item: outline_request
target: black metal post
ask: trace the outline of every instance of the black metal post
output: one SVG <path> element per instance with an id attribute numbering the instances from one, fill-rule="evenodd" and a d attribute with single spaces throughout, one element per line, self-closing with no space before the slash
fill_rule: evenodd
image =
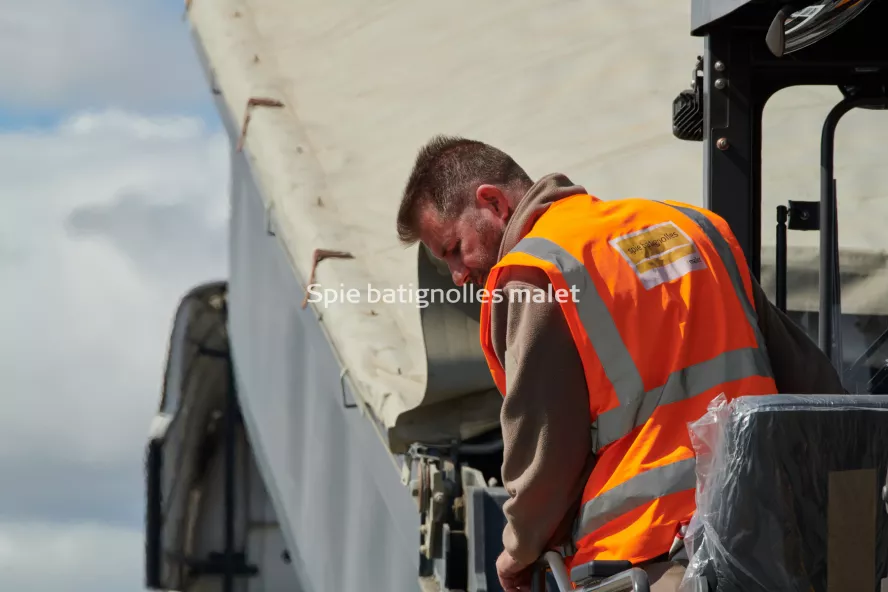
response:
<path id="1" fill-rule="evenodd" d="M 159 589 L 162 585 L 161 571 L 162 561 L 162 540 L 163 518 L 162 495 L 162 470 L 163 466 L 162 447 L 163 438 L 152 438 L 148 446 L 147 461 L 146 529 L 145 574 L 145 587 L 151 589 Z"/>
<path id="2" fill-rule="evenodd" d="M 223 581 L 223 592 L 234 592 L 234 580 L 236 568 L 234 555 L 235 537 L 235 474 L 236 432 L 237 420 L 237 405 L 232 357 L 229 354 L 228 365 L 228 380 L 226 398 L 224 441 L 225 452 L 224 489 L 224 509 L 225 563 Z"/>
<path id="3" fill-rule="evenodd" d="M 787 309 L 787 230 L 788 207 L 782 205 L 777 207 L 776 266 L 776 305 L 781 311 L 785 313 Z"/>
<path id="4" fill-rule="evenodd" d="M 837 204 L 834 171 L 834 155 L 835 133 L 838 124 L 842 117 L 854 108 L 865 107 L 885 107 L 886 97 L 850 97 L 842 100 L 832 109 L 825 119 L 822 132 L 821 147 L 820 252 L 819 318 L 818 337 L 820 349 L 829 357 L 834 367 L 841 372 L 842 360 L 840 321 L 841 320 L 840 275 L 838 256 Z"/>
<path id="5" fill-rule="evenodd" d="M 704 206 L 725 219 L 738 240 L 753 275 L 760 279 L 761 203 L 761 129 L 759 97 L 754 96 L 750 58 L 752 42 L 761 43 L 760 39 L 750 37 L 751 33 L 716 29 L 705 39 L 703 98 L 704 124 Z"/>

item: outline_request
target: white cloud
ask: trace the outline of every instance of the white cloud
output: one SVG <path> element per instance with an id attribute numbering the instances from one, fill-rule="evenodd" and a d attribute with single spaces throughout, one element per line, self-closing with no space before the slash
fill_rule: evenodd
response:
<path id="1" fill-rule="evenodd" d="M 100 532 L 86 527 L 54 532 L 48 520 L 106 520 L 141 527 L 143 457 L 149 423 L 158 404 L 169 329 L 180 296 L 195 284 L 226 276 L 228 140 L 192 119 L 148 119 L 119 112 L 80 114 L 48 132 L 0 135 L 0 276 L 4 283 L 0 317 L 0 373 L 3 377 L 4 412 L 0 416 L 0 470 L 5 485 L 0 488 L 0 589 L 24 589 L 8 584 L 4 563 L 10 552 L 2 543 L 9 535 L 3 521 L 21 524 L 46 520 L 33 537 L 49 536 L 55 546 L 26 545 L 15 553 L 33 553 L 45 567 L 60 559 L 81 558 L 64 542 L 83 535 L 85 544 L 99 544 Z M 97 571 L 123 572 L 113 558 L 127 553 L 130 582 L 138 583 L 139 571 L 132 572 L 131 553 L 141 556 L 143 548 L 113 550 L 115 539 L 121 546 L 138 544 L 132 534 L 109 531 L 111 557 L 96 552 Z M 125 590 L 104 582 L 99 589 Z M 48 585 L 44 590 L 73 589 Z M 71 573 L 90 571 L 78 565 Z"/>
<path id="2" fill-rule="evenodd" d="M 183 3 L 172 0 L 29 0 L 25 2 L 0 0 L 0 68 L 0 103 L 34 109 L 84 107 L 97 104 L 149 108 L 177 105 L 181 101 L 204 101 L 208 91 L 187 34 L 187 24 L 171 17 L 183 9 Z"/>
<path id="3" fill-rule="evenodd" d="M 28 2 L 0 2 L 0 74 L 0 113 L 8 119 L 18 111 L 79 112 L 54 129 L 0 134 L 0 304 L 0 367 L 4 408 L 0 421 L 0 590 L 56 591 L 143 590 L 143 458 L 149 424 L 158 404 L 169 329 L 180 296 L 195 284 L 226 276 L 227 140 L 192 117 L 149 118 L 131 113 L 207 111 L 209 91 L 182 21 L 180 0 L 32 0 Z"/>
<path id="4" fill-rule="evenodd" d="M 39 523 L 23 524 L 0 524 L 0 584 L 3 590 L 37 592 L 93 592 L 101 590 L 112 590 L 116 592 L 134 592 L 143 590 L 140 574 L 143 573 L 143 538 L 140 532 L 96 524 L 80 524 L 66 525 Z"/>
<path id="5" fill-rule="evenodd" d="M 144 140 L 187 140 L 200 135 L 204 130 L 203 121 L 192 117 L 182 116 L 154 117 L 146 117 L 117 110 L 110 110 L 99 113 L 80 113 L 63 122 L 59 130 L 62 135 L 69 136 L 117 138 Z"/>

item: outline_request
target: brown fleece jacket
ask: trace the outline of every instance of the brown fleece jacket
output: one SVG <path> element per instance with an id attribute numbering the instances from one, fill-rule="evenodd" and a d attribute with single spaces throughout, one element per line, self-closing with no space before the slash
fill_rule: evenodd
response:
<path id="1" fill-rule="evenodd" d="M 508 388 L 501 411 L 504 446 L 503 482 L 510 496 L 503 508 L 508 522 L 503 534 L 504 548 L 520 563 L 531 564 L 549 547 L 568 542 L 583 490 L 595 461 L 590 439 L 591 425 L 588 394 L 581 362 L 558 302 L 528 302 L 526 298 L 508 298 L 510 291 L 549 287 L 548 277 L 540 270 L 515 266 L 504 271 L 496 286 L 505 297 L 491 307 L 491 334 L 496 353 L 506 372 Z M 780 393 L 810 394 L 845 393 L 838 376 L 826 357 L 795 323 L 769 302 L 758 284 L 753 280 L 756 309 Z M 500 259 L 516 245 L 553 201 L 588 192 L 559 173 L 541 178 L 520 201 L 507 224 L 499 252 Z"/>

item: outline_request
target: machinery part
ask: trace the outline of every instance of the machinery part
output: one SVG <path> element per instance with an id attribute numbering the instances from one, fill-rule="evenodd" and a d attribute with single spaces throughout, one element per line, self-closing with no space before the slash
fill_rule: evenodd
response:
<path id="1" fill-rule="evenodd" d="M 793 5 L 787 5 L 779 10 L 771 23 L 766 36 L 766 43 L 770 51 L 777 57 L 803 49 L 825 38 L 841 28 L 861 13 L 874 0 L 819 0 L 795 11 Z"/>
<path id="2" fill-rule="evenodd" d="M 871 79 L 862 84 L 840 84 L 839 89 L 844 97 L 848 99 L 868 97 L 871 98 L 888 96 L 888 83 L 875 79 Z M 888 108 L 888 104 L 876 101 L 871 103 L 867 102 L 863 104 L 858 105 L 857 108 L 871 110 L 883 110 Z"/>
<path id="3" fill-rule="evenodd" d="M 470 443 L 459 442 L 436 444 L 415 443 L 412 448 L 415 453 L 421 451 L 425 453 L 430 450 L 455 453 L 461 456 L 479 456 L 501 452 L 504 448 L 504 444 L 502 438 L 498 438 L 487 442 L 468 444 Z"/>
<path id="4" fill-rule="evenodd" d="M 597 581 L 617 575 L 632 568 L 632 564 L 628 561 L 606 560 L 594 560 L 587 563 L 574 567 L 571 571 L 571 578 L 576 584 L 583 585 L 589 583 L 593 580 Z"/>
<path id="5" fill-rule="evenodd" d="M 414 444 L 408 453 L 411 460 L 404 468 L 401 482 L 409 483 L 412 495 L 416 498 L 420 514 L 420 578 L 425 578 L 430 585 L 442 590 L 467 590 L 471 560 L 469 547 L 478 543 L 471 540 L 467 524 L 470 519 L 470 495 L 486 490 L 485 475 L 479 470 L 460 463 L 457 445 L 448 446 L 451 456 L 441 455 L 436 449 L 427 449 L 424 445 Z M 409 481 L 412 471 L 417 477 Z M 496 443 L 492 443 L 489 447 L 496 449 Z"/>
<path id="6" fill-rule="evenodd" d="M 782 205 L 777 207 L 776 250 L 776 260 L 775 264 L 776 272 L 776 305 L 778 309 L 785 313 L 787 309 L 787 288 L 786 284 L 787 266 L 787 230 L 788 208 Z"/>
<path id="7" fill-rule="evenodd" d="M 680 140 L 693 141 L 702 141 L 704 117 L 703 110 L 702 84 L 703 56 L 698 56 L 693 72 L 690 89 L 680 92 L 673 103 L 673 135 Z"/>
<path id="8" fill-rule="evenodd" d="M 842 358 L 840 321 L 841 317 L 841 304 L 839 279 L 836 183 L 834 176 L 834 156 L 836 127 L 843 116 L 855 108 L 861 107 L 884 108 L 888 105 L 888 97 L 881 93 L 879 88 L 870 94 L 862 92 L 856 96 L 845 98 L 832 109 L 824 121 L 821 142 L 821 189 L 820 212 L 821 229 L 820 242 L 821 257 L 820 266 L 820 309 L 818 335 L 820 348 L 830 359 L 834 367 L 841 373 Z"/>
<path id="9" fill-rule="evenodd" d="M 449 477 L 447 468 L 441 469 L 433 459 L 421 458 L 418 463 L 419 483 L 417 487 L 421 520 L 420 527 L 420 555 L 430 563 L 437 559 L 441 558 L 444 552 L 444 540 L 447 536 L 446 530 L 449 516 L 447 511 L 452 489 L 452 481 Z"/>
<path id="10" fill-rule="evenodd" d="M 532 579 L 531 592 L 545 592 L 543 577 L 547 566 L 554 577 L 558 592 L 568 592 L 574 590 L 578 592 L 650 592 L 650 584 L 647 574 L 642 568 L 633 567 L 629 561 L 592 561 L 572 569 L 569 577 L 561 555 L 553 551 L 548 551 L 539 561 Z"/>
<path id="11" fill-rule="evenodd" d="M 806 22 L 804 30 L 813 33 L 818 26 L 823 33 L 841 28 L 830 38 L 788 59 L 777 57 L 763 44 L 764 32 L 783 3 L 774 4 L 772 11 L 767 4 L 750 0 L 692 0 L 692 35 L 704 37 L 703 76 L 698 85 L 702 92 L 692 95 L 686 91 L 675 102 L 674 114 L 689 108 L 691 95 L 701 97 L 704 152 L 703 161 L 703 205 L 725 219 L 735 234 L 754 277 L 760 278 L 761 239 L 762 115 L 769 98 L 785 88 L 806 85 L 836 85 L 847 95 L 871 95 L 874 87 L 888 86 L 888 56 L 878 34 L 886 12 L 885 3 L 862 3 L 851 0 L 842 6 L 816 0 L 789 0 L 780 21 L 784 49 L 795 50 L 803 28 L 783 28 L 788 18 L 799 10 L 815 3 L 823 14 Z M 856 19 L 847 25 L 847 17 L 860 11 L 865 6 L 869 7 L 868 19 Z M 717 80 L 726 80 L 723 90 L 716 87 Z M 833 18 L 844 13 L 844 22 Z M 817 20 L 829 14 L 828 22 Z"/>
<path id="12" fill-rule="evenodd" d="M 788 221 L 787 225 L 789 230 L 810 231 L 820 230 L 820 201 L 804 201 L 790 200 L 788 203 Z"/>
<path id="13" fill-rule="evenodd" d="M 866 388 L 866 392 L 874 394 L 881 392 L 879 389 L 888 379 L 888 364 L 881 367 L 876 373 L 867 383 Z"/>
<path id="14" fill-rule="evenodd" d="M 577 592 L 650 592 L 650 587 L 649 580 L 645 571 L 640 568 L 632 568 L 590 586 L 581 588 Z"/>
<path id="15" fill-rule="evenodd" d="M 224 534 L 225 541 L 224 560 L 224 571 L 222 580 L 224 592 L 234 592 L 236 572 L 243 562 L 235 559 L 235 500 L 236 440 L 238 427 L 241 421 L 239 404 L 237 400 L 236 385 L 233 362 L 229 355 L 227 363 L 228 379 L 224 417 L 225 421 L 224 432 Z"/>
<path id="16" fill-rule="evenodd" d="M 146 499 L 147 508 L 146 515 L 145 564 L 145 577 L 144 586 L 149 589 L 156 590 L 162 588 L 162 539 L 163 517 L 162 482 L 163 455 L 162 448 L 163 435 L 151 438 L 147 451 L 146 466 L 147 494 Z"/>
<path id="17" fill-rule="evenodd" d="M 863 366 L 866 362 L 870 361 L 871 357 L 888 341 L 888 329 L 881 333 L 853 363 L 848 367 L 843 376 L 843 380 L 853 376 L 854 372 Z M 879 387 L 882 381 L 884 367 L 868 382 L 866 392 L 875 394 L 874 389 Z M 885 485 L 888 486 L 888 480 Z"/>
<path id="18" fill-rule="evenodd" d="M 810 231 L 819 230 L 819 214 L 820 202 L 798 201 L 790 200 L 787 207 L 782 205 L 777 207 L 775 278 L 776 288 L 775 304 L 782 312 L 787 313 L 787 275 L 788 271 L 787 256 L 788 245 L 787 236 L 787 230 L 793 230 Z"/>
<path id="19" fill-rule="evenodd" d="M 881 494 L 882 494 L 882 500 L 885 505 L 886 514 L 888 511 L 888 472 L 886 472 L 886 477 L 885 482 L 883 486 Z"/>

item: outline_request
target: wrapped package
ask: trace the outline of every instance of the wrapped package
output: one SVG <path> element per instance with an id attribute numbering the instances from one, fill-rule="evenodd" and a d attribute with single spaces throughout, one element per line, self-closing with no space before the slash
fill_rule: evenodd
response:
<path id="1" fill-rule="evenodd" d="M 844 590 L 878 591 L 888 568 L 888 513 L 881 495 L 888 468 L 888 397 L 839 395 L 819 396 L 774 395 L 738 398 L 728 403 L 723 395 L 714 400 L 705 416 L 688 426 L 697 457 L 697 510 L 684 540 L 690 561 L 681 591 L 714 590 L 721 592 L 830 592 Z"/>

